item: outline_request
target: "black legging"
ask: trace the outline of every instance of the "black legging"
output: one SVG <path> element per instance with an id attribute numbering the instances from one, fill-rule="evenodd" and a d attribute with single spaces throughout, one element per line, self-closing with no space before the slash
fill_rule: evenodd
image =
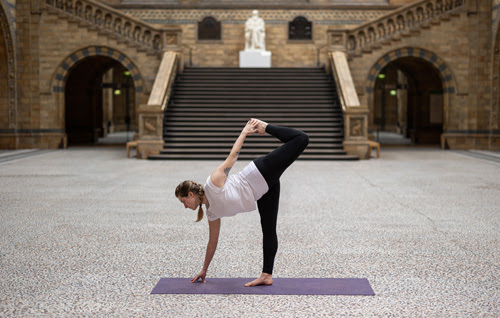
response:
<path id="1" fill-rule="evenodd" d="M 254 162 L 256 166 L 266 181 L 269 187 L 269 191 L 257 201 L 263 234 L 263 273 L 272 274 L 275 256 L 278 248 L 278 241 L 276 232 L 277 218 L 279 205 L 280 185 L 279 179 L 283 172 L 295 161 L 308 145 L 309 139 L 305 133 L 295 129 L 284 127 L 276 126 L 268 124 L 265 131 L 285 143 L 265 156 L 257 158 Z"/>

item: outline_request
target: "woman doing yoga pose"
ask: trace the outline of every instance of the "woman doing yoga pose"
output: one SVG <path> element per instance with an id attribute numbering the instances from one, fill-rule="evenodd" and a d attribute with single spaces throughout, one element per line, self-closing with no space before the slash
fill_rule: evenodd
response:
<path id="1" fill-rule="evenodd" d="M 203 218 L 202 204 L 206 204 L 209 227 L 209 237 L 203 269 L 190 281 L 195 282 L 200 279 L 205 282 L 207 271 L 216 250 L 222 217 L 232 216 L 238 213 L 254 211 L 258 205 L 263 235 L 263 265 L 262 274 L 255 280 L 244 285 L 246 286 L 269 285 L 273 283 L 272 275 L 275 256 L 278 248 L 276 229 L 279 203 L 280 185 L 279 179 L 283 172 L 295 161 L 308 145 L 309 137 L 304 133 L 295 129 L 272 125 L 256 119 L 251 119 L 246 124 L 226 160 L 208 177 L 204 186 L 192 181 L 185 181 L 178 185 L 175 191 L 176 196 L 186 208 L 190 208 L 194 210 L 199 206 L 197 223 Z M 240 173 L 229 175 L 229 172 L 238 159 L 239 152 L 247 136 L 257 132 L 261 135 L 267 133 L 277 138 L 284 143 L 279 147 L 268 154 L 251 161 Z"/>

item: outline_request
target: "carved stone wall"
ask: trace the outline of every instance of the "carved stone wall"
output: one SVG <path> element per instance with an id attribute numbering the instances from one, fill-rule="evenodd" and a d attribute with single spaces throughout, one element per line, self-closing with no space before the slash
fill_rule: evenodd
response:
<path id="1" fill-rule="evenodd" d="M 152 25 L 173 24 L 182 29 L 182 51 L 187 65 L 211 67 L 211 66 L 239 67 L 239 51 L 244 50 L 244 24 L 247 19 L 252 16 L 252 9 L 227 10 L 217 9 L 180 9 L 176 10 L 166 9 L 122 9 L 124 13 Z M 333 10 L 259 10 L 259 16 L 263 18 L 266 24 L 266 49 L 272 52 L 272 67 L 308 67 L 326 64 L 327 58 L 326 54 L 327 30 L 332 27 L 342 28 L 355 26 L 381 16 L 388 11 L 384 9 L 376 10 L 372 8 L 364 10 L 349 10 L 345 9 Z M 197 41 L 197 24 L 209 15 L 221 23 L 221 39 L 213 42 L 207 41 Z M 300 16 L 304 17 L 312 23 L 312 40 L 292 41 L 288 40 L 289 28 L 289 22 Z"/>

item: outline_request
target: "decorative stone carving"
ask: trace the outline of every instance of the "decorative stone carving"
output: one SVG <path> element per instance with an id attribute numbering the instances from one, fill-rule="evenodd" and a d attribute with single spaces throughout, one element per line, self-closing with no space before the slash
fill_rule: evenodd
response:
<path id="1" fill-rule="evenodd" d="M 252 17 L 247 20 L 245 24 L 245 51 L 252 50 L 256 50 L 265 51 L 265 24 L 263 19 L 258 16 L 258 10 L 254 10 L 252 13 Z"/>
<path id="2" fill-rule="evenodd" d="M 102 3 L 89 0 L 45 0 L 48 9 L 52 10 L 56 10 L 72 17 L 91 27 L 107 31 L 106 33 L 110 34 L 123 41 L 141 45 L 154 52 L 160 53 L 167 45 L 174 50 L 179 44 L 180 29 L 156 28 L 141 21 L 131 18 L 108 6 Z M 165 36 L 166 33 L 173 34 L 173 36 Z"/>
<path id="3" fill-rule="evenodd" d="M 346 44 L 348 53 L 358 53 L 364 50 L 370 50 L 376 42 L 380 42 L 392 37 L 397 37 L 404 34 L 408 34 L 411 30 L 420 26 L 425 25 L 444 15 L 445 16 L 464 9 L 467 2 L 463 0 L 421 0 L 410 5 L 404 6 L 381 18 L 374 21 L 349 30 L 343 31 L 346 35 L 347 42 Z M 334 40 L 330 37 L 332 44 Z"/>
<path id="4" fill-rule="evenodd" d="M 157 118 L 155 117 L 144 117 L 144 135 L 147 136 L 156 136 L 157 132 L 156 121 L 157 123 Z"/>
<path id="5" fill-rule="evenodd" d="M 167 34 L 167 44 L 169 45 L 173 45 L 177 44 L 177 35 L 175 34 Z"/>
<path id="6" fill-rule="evenodd" d="M 331 33 L 330 36 L 330 45 L 334 46 L 337 45 L 343 45 L 343 35 L 341 34 L 335 33 Z"/>
<path id="7" fill-rule="evenodd" d="M 351 124 L 350 129 L 351 127 L 350 136 L 352 137 L 356 137 L 363 136 L 363 118 L 351 118 Z"/>

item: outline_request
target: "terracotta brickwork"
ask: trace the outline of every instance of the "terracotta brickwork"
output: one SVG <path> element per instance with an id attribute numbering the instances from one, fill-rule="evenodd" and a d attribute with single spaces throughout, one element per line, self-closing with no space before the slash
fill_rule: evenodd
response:
<path id="1" fill-rule="evenodd" d="M 12 38 L 0 38 L 0 148 L 52 148 L 65 146 L 64 92 L 65 82 L 74 65 L 90 56 L 106 56 L 118 61 L 132 72 L 136 91 L 134 108 L 146 103 L 160 63 L 160 54 L 138 43 L 123 40 L 119 35 L 88 23 L 83 23 L 47 6 L 45 0 L 2 0 L 2 26 L 11 25 Z M 500 0 L 465 0 L 466 5 L 463 9 L 383 41 L 349 57 L 349 65 L 361 105 L 370 109 L 373 105 L 373 91 L 377 74 L 385 66 L 401 57 L 415 57 L 433 65 L 442 80 L 444 91 L 444 114 L 443 133 L 449 148 L 499 149 L 500 49 Z M 230 2 L 218 1 L 203 2 L 214 7 L 207 8 L 200 5 L 201 1 L 166 1 L 166 7 L 155 9 L 149 5 L 144 7 L 129 5 L 132 1 L 109 0 L 109 4 L 132 21 L 146 22 L 157 30 L 164 27 L 179 28 L 179 33 L 165 36 L 163 49 L 180 51 L 181 66 L 213 66 L 238 67 L 238 52 L 244 49 L 244 23 L 251 15 L 252 7 L 233 9 L 223 9 L 220 4 Z M 301 67 L 324 66 L 328 64 L 327 54 L 332 50 L 329 34 L 332 30 L 351 29 L 389 14 L 391 9 L 420 1 L 402 0 L 374 1 L 371 6 L 330 8 L 319 10 L 308 9 L 303 6 L 289 9 L 255 5 L 266 24 L 266 49 L 272 52 L 272 67 Z M 303 16 L 313 23 L 312 41 L 288 41 L 288 22 L 299 16 Z M 218 41 L 198 41 L 196 24 L 208 15 L 221 22 L 222 38 Z M 333 1 L 310 1 L 311 5 L 333 5 Z M 177 4 L 184 6 L 178 9 L 168 8 Z M 7 90 L 10 81 L 16 85 Z M 9 66 L 13 69 L 11 77 Z"/>

